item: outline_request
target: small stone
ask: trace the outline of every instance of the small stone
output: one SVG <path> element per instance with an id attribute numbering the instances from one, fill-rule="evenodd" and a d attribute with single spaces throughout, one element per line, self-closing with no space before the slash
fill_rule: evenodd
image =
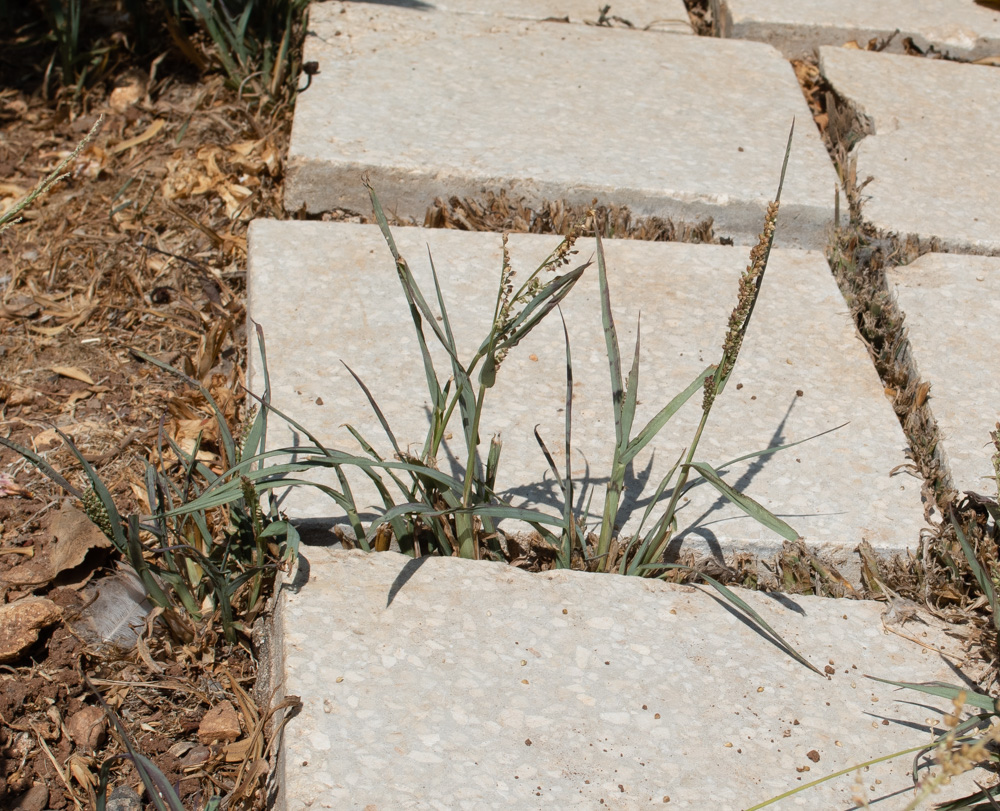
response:
<path id="1" fill-rule="evenodd" d="M 49 599 L 41 597 L 26 597 L 9 604 L 0 606 L 0 663 L 13 662 L 32 645 L 37 641 L 39 631 L 56 622 L 61 617 L 61 611 L 57 605 Z"/>
<path id="2" fill-rule="evenodd" d="M 49 790 L 44 784 L 36 783 L 17 799 L 11 807 L 11 811 L 43 811 L 48 806 L 49 796 Z"/>
<path id="3" fill-rule="evenodd" d="M 183 757 L 179 759 L 181 764 L 186 767 L 196 766 L 206 762 L 211 757 L 211 751 L 207 746 L 199 745 L 190 749 Z"/>
<path id="4" fill-rule="evenodd" d="M 230 742 L 236 740 L 241 734 L 239 715 L 230 701 L 222 701 L 206 713 L 201 722 L 198 729 L 198 736 L 202 743 L 207 744 L 218 742 Z"/>
<path id="5" fill-rule="evenodd" d="M 129 785 L 121 785 L 112 790 L 108 798 L 106 805 L 106 811 L 141 811 L 142 807 L 141 801 L 139 795 Z"/>
<path id="6" fill-rule="evenodd" d="M 98 706 L 88 706 L 71 716 L 66 723 L 66 729 L 74 743 L 79 747 L 90 750 L 95 750 L 101 746 L 106 739 L 106 719 L 104 711 Z"/>

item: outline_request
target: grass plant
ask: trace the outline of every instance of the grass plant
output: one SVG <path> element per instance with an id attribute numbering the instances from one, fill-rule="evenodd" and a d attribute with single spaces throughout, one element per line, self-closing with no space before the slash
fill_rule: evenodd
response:
<path id="1" fill-rule="evenodd" d="M 494 437 L 484 465 L 482 461 L 480 427 L 486 397 L 507 354 L 565 298 L 590 264 L 584 263 L 544 283 L 541 276 L 567 264 L 580 230 L 573 231 L 516 289 L 506 238 L 493 314 L 487 334 L 469 361 L 463 363 L 433 260 L 429 258 L 437 310 L 431 307 L 398 249 L 374 189 L 368 186 L 375 216 L 392 255 L 417 336 L 431 405 L 430 425 L 419 456 L 403 451 L 393 430 L 365 382 L 348 367 L 367 399 L 393 449 L 395 462 L 382 458 L 368 439 L 350 425 L 346 426 L 365 453 L 363 465 L 337 451 L 328 451 L 305 429 L 274 408 L 275 413 L 305 435 L 322 452 L 305 463 L 335 468 L 342 487 L 338 497 L 349 504 L 346 511 L 359 545 L 365 550 L 386 548 L 391 535 L 405 554 L 418 555 L 431 551 L 478 560 L 484 553 L 501 560 L 503 553 L 494 522 L 506 518 L 527 522 L 552 546 L 557 566 L 568 568 L 578 559 L 588 569 L 658 577 L 671 568 L 688 568 L 661 561 L 667 543 L 677 526 L 676 510 L 680 497 L 696 478 L 703 478 L 749 515 L 790 541 L 800 538 L 797 532 L 758 503 L 726 484 L 713 466 L 693 459 L 716 397 L 722 393 L 734 369 L 761 287 L 774 237 L 780 195 L 791 147 L 793 129 L 789 134 L 775 202 L 769 205 L 764 229 L 743 276 L 719 363 L 707 367 L 688 387 L 669 402 L 635 437 L 631 437 L 638 396 L 640 342 L 637 338 L 631 369 L 624 383 L 601 238 L 597 233 L 597 262 L 615 416 L 616 441 L 603 521 L 596 551 L 589 548 L 580 520 L 573 514 L 572 447 L 572 360 L 565 323 L 567 385 L 566 390 L 565 473 L 561 475 L 539 434 L 535 433 L 564 498 L 561 516 L 513 506 L 499 497 L 494 488 L 502 445 Z M 667 507 L 648 532 L 622 544 L 613 537 L 627 467 L 689 399 L 702 391 L 702 418 L 689 448 L 660 484 L 643 519 L 644 525 L 655 505 L 666 499 Z M 360 468 L 377 488 L 385 510 L 365 528 L 361 525 L 346 472 L 351 467 Z M 457 477 L 439 471 L 437 459 L 455 412 L 461 421 L 465 463 Z M 713 578 L 698 574 L 770 636 L 780 648 L 811 669 L 816 669 L 786 643 L 746 602 Z M 451 374 L 442 382 L 429 346 L 435 340 L 447 354 Z M 775 448 L 741 457 L 748 458 L 782 450 Z M 668 496 L 664 495 L 675 473 L 679 474 Z M 610 554 L 614 539 L 620 553 Z M 401 493 L 399 504 L 391 490 Z"/>
<path id="2" fill-rule="evenodd" d="M 387 512 L 365 532 L 356 527 L 357 537 L 369 542 L 383 525 L 391 526 L 401 550 L 409 554 L 421 554 L 419 535 L 430 535 L 432 547 L 439 553 L 479 559 L 483 536 L 493 557 L 502 556 L 494 522 L 501 518 L 514 518 L 532 523 L 543 535 L 552 536 L 543 524 L 558 524 L 558 520 L 538 511 L 515 508 L 496 497 L 494 487 L 502 447 L 499 438 L 492 438 L 484 465 L 481 452 L 480 424 L 487 392 L 494 386 L 504 359 L 570 292 L 587 267 L 587 262 L 545 281 L 544 277 L 569 263 L 578 233 L 570 234 L 517 288 L 504 237 L 503 261 L 489 332 L 468 362 L 462 361 L 432 257 L 430 261 L 438 314 L 429 305 L 404 258 L 399 253 L 374 189 L 369 186 L 374 212 L 390 250 L 418 338 L 431 405 L 431 423 L 420 456 L 409 455 L 401 449 L 383 413 L 365 383 L 347 367 L 364 392 L 401 464 L 389 465 L 353 426 L 346 426 L 375 465 L 366 464 L 364 468 L 379 490 Z M 461 421 L 466 464 L 460 479 L 440 473 L 437 462 L 449 425 L 456 413 Z M 430 352 L 429 339 L 438 341 L 447 354 L 451 373 L 442 381 Z M 404 501 L 398 505 L 375 470 L 380 467 L 387 472 Z M 337 465 L 345 495 L 350 494 L 341 464 Z M 394 467 L 406 476 L 396 475 Z"/>
<path id="3" fill-rule="evenodd" d="M 25 4 L 17 11 L 24 34 L 19 37 L 18 46 L 27 41 L 53 48 L 43 75 L 46 88 L 53 76 L 77 98 L 84 89 L 105 78 L 119 60 L 123 49 L 139 56 L 155 54 L 162 43 L 154 43 L 151 35 L 163 30 L 183 57 L 201 71 L 219 66 L 232 86 L 255 107 L 271 107 L 294 96 L 308 0 L 120 0 L 115 5 L 84 0 L 37 0 Z M 115 27 L 106 22 L 108 5 L 113 5 Z"/>
<path id="4" fill-rule="evenodd" d="M 201 433 L 187 452 L 160 430 L 156 465 L 145 462 L 145 497 L 152 512 L 147 515 L 121 513 L 104 481 L 66 434 L 58 433 L 84 472 L 84 488 L 76 487 L 33 451 L 2 437 L 0 443 L 20 454 L 82 504 L 87 516 L 100 528 L 140 578 L 150 599 L 164 610 L 167 623 L 182 637 L 189 634 L 180 618 L 184 613 L 197 623 L 206 613 L 217 612 L 227 640 L 235 642 L 239 631 L 245 631 L 264 608 L 263 580 L 296 555 L 299 539 L 294 526 L 279 515 L 272 489 L 274 479 L 288 474 L 290 467 L 264 465 L 265 460 L 288 450 L 266 451 L 267 407 L 256 411 L 238 438 L 232 434 L 223 413 L 208 390 L 190 376 L 136 350 L 135 356 L 177 376 L 199 391 L 213 410 L 220 438 L 222 460 L 230 466 L 220 474 L 199 459 L 202 443 Z M 179 480 L 166 474 L 168 450 L 183 466 Z M 263 492 L 269 495 L 267 509 L 260 506 Z M 269 384 L 265 384 L 263 403 L 269 403 Z"/>
<path id="5" fill-rule="evenodd" d="M 695 455 L 715 401 L 723 392 L 735 366 L 761 290 L 773 241 L 780 199 L 795 126 L 790 130 L 775 200 L 768 207 L 764 228 L 750 255 L 750 261 L 740 280 L 737 303 L 731 315 L 719 362 L 708 367 L 654 416 L 635 436 L 631 436 L 638 399 L 641 325 L 637 323 L 637 335 L 632 364 L 626 379 L 622 378 L 623 365 L 613 315 L 602 243 L 598 232 L 597 252 L 604 330 L 609 362 L 616 439 L 596 555 L 604 572 L 618 569 L 624 574 L 641 574 L 658 565 L 677 526 L 676 510 L 694 472 L 757 521 L 790 541 L 798 540 L 799 533 L 751 498 L 727 485 L 712 465 L 695 461 Z M 630 463 L 659 433 L 686 402 L 700 389 L 702 393 L 702 417 L 687 450 L 661 481 L 634 537 L 613 552 L 612 545 L 626 472 Z M 665 511 L 644 535 L 641 530 L 676 474 Z"/>
<path id="6" fill-rule="evenodd" d="M 188 57 L 197 63 L 202 62 L 192 36 L 183 22 L 185 17 L 192 18 L 212 42 L 214 58 L 218 60 L 230 82 L 240 89 L 242 97 L 250 97 L 258 104 L 274 101 L 291 92 L 298 75 L 297 52 L 304 29 L 305 14 L 310 0 L 174 0 L 163 0 L 166 9 L 168 29 L 175 42 Z"/>

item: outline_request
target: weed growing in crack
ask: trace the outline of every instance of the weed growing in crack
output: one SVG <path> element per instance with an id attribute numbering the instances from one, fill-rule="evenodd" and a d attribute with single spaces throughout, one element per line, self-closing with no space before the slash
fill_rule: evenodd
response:
<path id="1" fill-rule="evenodd" d="M 384 414 L 364 381 L 347 367 L 365 395 L 394 451 L 395 461 L 385 460 L 353 426 L 346 426 L 368 458 L 360 465 L 335 450 L 309 457 L 305 463 L 334 468 L 341 482 L 341 496 L 352 504 L 347 512 L 360 548 L 386 548 L 391 533 L 402 552 L 416 556 L 428 550 L 469 558 L 504 558 L 495 521 L 512 518 L 530 524 L 548 545 L 558 566 L 644 576 L 663 576 L 668 569 L 683 568 L 704 579 L 747 615 L 787 653 L 811 669 L 811 665 L 781 639 L 751 607 L 719 582 L 686 566 L 661 562 L 667 545 L 677 529 L 676 511 L 683 495 L 697 479 L 705 480 L 743 511 L 790 542 L 799 540 L 799 533 L 760 504 L 728 485 L 711 465 L 694 459 L 714 403 L 722 394 L 733 371 L 761 291 L 776 226 L 780 196 L 791 147 L 790 131 L 776 198 L 768 208 L 764 227 L 742 278 L 719 361 L 704 370 L 633 437 L 632 430 L 638 399 L 640 342 L 638 336 L 631 368 L 625 380 L 615 327 L 600 227 L 596 228 L 598 270 L 603 328 L 609 361 L 616 440 L 600 533 L 595 548 L 585 535 L 582 521 L 573 512 L 572 447 L 572 362 L 565 322 L 567 383 L 566 392 L 565 473 L 559 471 L 536 430 L 536 436 L 564 497 L 561 517 L 511 505 L 494 492 L 501 445 L 494 437 L 484 466 L 481 456 L 480 424 L 486 398 L 509 351 L 560 304 L 588 267 L 585 263 L 545 282 L 542 275 L 566 264 L 579 233 L 573 232 L 516 288 L 505 236 L 503 242 L 503 261 L 489 331 L 470 361 L 463 363 L 432 256 L 429 261 L 437 308 L 430 307 L 397 247 L 374 189 L 368 186 L 374 212 L 391 253 L 415 329 L 431 403 L 430 425 L 420 456 L 404 452 Z M 636 536 L 626 541 L 616 537 L 616 523 L 627 465 L 656 437 L 680 408 L 698 392 L 702 392 L 701 419 L 690 445 L 656 490 Z M 365 528 L 361 525 L 345 471 L 353 466 L 374 482 L 385 510 Z M 439 471 L 436 458 L 455 412 L 460 416 L 466 463 L 454 477 Z M 447 354 L 451 375 L 443 382 L 431 356 L 429 344 L 436 340 Z M 645 534 L 641 533 L 655 506 L 668 504 Z M 792 446 L 788 445 L 741 457 L 754 458 Z"/>

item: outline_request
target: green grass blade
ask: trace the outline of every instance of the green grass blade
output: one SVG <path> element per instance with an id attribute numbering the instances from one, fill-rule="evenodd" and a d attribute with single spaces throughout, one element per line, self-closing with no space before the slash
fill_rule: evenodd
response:
<path id="1" fill-rule="evenodd" d="M 621 355 L 613 315 L 602 240 L 599 233 L 595 233 L 597 242 L 597 258 L 603 327 L 609 364 L 616 437 L 616 446 L 623 447 L 628 440 L 622 429 L 622 406 L 624 397 Z"/>
<path id="2" fill-rule="evenodd" d="M 267 408 L 260 408 L 246 434 L 242 439 L 239 462 L 245 455 L 255 455 L 264 451 L 266 447 L 267 417 Z M 260 356 L 264 383 L 264 391 L 261 397 L 262 403 L 270 403 L 271 397 L 271 388 L 263 329 L 259 323 L 253 322 Z"/>
<path id="3" fill-rule="evenodd" d="M 396 454 L 401 455 L 402 453 L 395 436 L 384 414 L 367 386 L 346 362 L 341 361 L 344 366 L 354 379 L 365 395 L 371 407 L 390 442 Z"/>
<path id="4" fill-rule="evenodd" d="M 139 521 L 137 515 L 129 515 L 128 520 L 128 529 L 126 541 L 127 558 L 131 566 L 142 581 L 148 595 L 153 602 L 162 607 L 167 608 L 171 606 L 170 600 L 161 588 L 144 556 L 144 549 L 139 540 Z M 198 617 L 197 606 L 192 615 Z"/>
<path id="5" fill-rule="evenodd" d="M 826 430 L 806 438 L 771 448 L 746 454 L 730 460 L 722 464 L 715 466 L 716 470 L 722 470 L 743 461 L 759 458 L 791 448 L 819 438 L 825 435 L 833 432 L 839 430 L 849 424 L 849 421 L 835 427 Z"/>
<path id="6" fill-rule="evenodd" d="M 3 437 L 0 437 L 0 446 L 4 446 L 17 453 L 29 461 L 47 477 L 77 499 L 82 499 L 84 495 L 80 490 L 71 484 L 53 468 L 40 456 L 31 450 Z"/>
<path id="7" fill-rule="evenodd" d="M 787 653 L 800 663 L 821 676 L 825 675 L 812 664 L 776 632 L 756 610 L 731 590 L 715 579 L 689 566 L 681 564 L 654 563 L 643 565 L 642 569 L 658 569 L 665 568 L 682 569 L 692 572 L 721 594 L 725 599 L 754 621 L 756 625 L 763 630 Z"/>
<path id="8" fill-rule="evenodd" d="M 1000 606 L 998 606 L 997 595 L 990 576 L 984 569 L 962 529 L 955 508 L 951 505 L 949 515 L 967 562 L 980 588 L 989 601 L 992 614 L 992 621 L 995 627 L 1000 631 Z"/>
<path id="9" fill-rule="evenodd" d="M 496 350 L 513 348 L 525 337 L 569 294 L 588 266 L 584 264 L 554 279 L 542 288 L 520 312 L 509 327 L 508 337 L 496 344 Z"/>
<path id="10" fill-rule="evenodd" d="M 911 689 L 920 692 L 952 700 L 956 699 L 961 694 L 965 694 L 965 705 L 973 706 L 991 713 L 998 713 L 996 700 L 989 696 L 972 691 L 967 688 L 936 681 L 922 683 L 904 682 L 895 681 L 864 674 L 866 678 L 879 682 L 902 688 Z"/>
<path id="11" fill-rule="evenodd" d="M 705 379 L 711 376 L 715 371 L 714 366 L 709 366 L 683 391 L 677 395 L 659 412 L 646 425 L 628 444 L 621 458 L 621 464 L 626 465 L 635 458 L 658 433 L 682 406 L 697 392 L 703 389 Z"/>
<path id="12" fill-rule="evenodd" d="M 637 320 L 637 328 L 633 362 L 626 380 L 622 410 L 622 434 L 627 443 L 630 436 L 637 406 L 639 377 L 641 316 Z"/>
<path id="13" fill-rule="evenodd" d="M 759 523 L 790 541 L 795 541 L 801 537 L 794 529 L 753 499 L 736 490 L 726 483 L 709 464 L 696 462 L 688 466 L 698 471 L 709 483 L 734 504 Z"/>
<path id="14" fill-rule="evenodd" d="M 357 540 L 364 545 L 365 533 L 358 513 L 356 499 L 355 499 L 348 479 L 342 467 L 338 465 L 334 469 L 341 487 L 341 491 L 343 498 L 343 508 Z M 364 551 L 370 551 L 370 549 L 365 548 Z"/>
<path id="15" fill-rule="evenodd" d="M 626 573 L 632 575 L 637 573 L 637 566 L 651 561 L 646 560 L 651 548 L 656 548 L 673 522 L 673 517 L 665 512 L 655 524 L 648 534 L 642 539 L 642 544 L 633 559 Z M 637 539 L 642 536 L 642 529 L 650 514 L 659 502 L 660 498 L 677 471 L 686 452 L 686 448 L 681 453 L 677 460 L 659 483 L 656 490 L 651 498 L 636 530 L 635 535 Z"/>
<path id="16" fill-rule="evenodd" d="M 901 756 L 914 753 L 927 747 L 922 745 L 902 750 L 857 764 L 848 767 L 790 790 L 749 808 L 745 811 L 758 811 L 796 794 L 842 776 L 862 771 L 873 765 L 891 760 Z"/>
<path id="17" fill-rule="evenodd" d="M 788 135 L 778 186 L 775 197 L 775 201 L 779 202 L 785 179 L 786 172 L 790 156 L 795 124 L 794 116 Z"/>
<path id="18" fill-rule="evenodd" d="M 122 518 L 117 509 L 110 492 L 99 477 L 94 469 L 68 436 L 56 427 L 57 433 L 80 463 L 88 480 L 107 513 L 112 534 L 110 538 L 120 552 L 127 557 L 135 569 L 137 562 L 131 560 L 128 547 L 128 542 L 124 532 Z"/>
<path id="19" fill-rule="evenodd" d="M 564 444 L 565 460 L 565 497 L 563 515 L 563 533 L 564 531 L 562 554 L 564 568 L 570 568 L 572 560 L 572 543 L 577 533 L 577 529 L 573 514 L 574 490 L 572 468 L 572 418 L 573 396 L 573 368 L 569 335 L 564 315 L 560 306 L 559 313 L 564 334 L 564 341 L 566 353 L 566 380 Z M 586 548 L 581 537 L 580 548 Z"/>
<path id="20" fill-rule="evenodd" d="M 476 443 L 476 438 L 471 435 L 475 409 L 475 395 L 470 376 L 474 362 L 468 370 L 458 361 L 458 350 L 433 257 L 428 246 L 428 258 L 444 331 L 442 344 L 448 353 L 456 386 L 455 397 L 459 404 L 467 449 Z M 438 400 L 433 401 L 435 417 L 438 424 L 433 426 L 424 450 L 424 458 L 436 456 L 439 439 L 443 435 L 452 411 L 446 409 L 446 397 L 442 394 Z M 438 333 L 439 340 L 443 337 Z"/>

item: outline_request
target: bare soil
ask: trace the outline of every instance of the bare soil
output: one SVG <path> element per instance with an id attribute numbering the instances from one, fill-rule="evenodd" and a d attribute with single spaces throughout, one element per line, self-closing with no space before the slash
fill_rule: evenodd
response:
<path id="1" fill-rule="evenodd" d="M 186 372 L 207 387 L 236 425 L 243 399 L 246 226 L 253 217 L 282 216 L 278 195 L 291 112 L 286 108 L 268 120 L 255 113 L 215 76 L 154 75 L 127 68 L 73 104 L 59 104 L 13 87 L 0 87 L 0 211 L 27 192 L 60 163 L 103 115 L 100 131 L 68 170 L 70 174 L 0 237 L 0 426 L 1 435 L 33 450 L 78 487 L 83 481 L 79 465 L 54 429 L 70 436 L 109 486 L 121 511 L 142 510 L 142 459 L 157 464 L 156 441 L 161 430 L 184 447 L 200 431 L 207 431 L 207 453 L 214 452 L 211 412 L 197 390 L 136 358 L 130 351 L 137 348 Z M 118 561 L 106 548 L 86 548 L 78 565 L 49 578 L 53 549 L 52 519 L 69 503 L 64 493 L 11 450 L 0 449 L 0 589 L 0 607 L 42 596 L 56 605 L 60 615 L 39 629 L 37 642 L 0 660 L 0 806 L 55 809 L 93 807 L 101 763 L 123 751 L 119 735 L 111 734 L 96 693 L 119 715 L 135 743 L 178 787 L 187 808 L 201 808 L 209 795 L 235 793 L 242 808 L 263 803 L 262 738 L 251 742 L 258 711 L 251 697 L 256 665 L 250 641 L 226 646 L 209 619 L 183 645 L 156 630 L 127 655 L 87 644 L 73 623 L 87 587 L 114 573 Z M 226 699 L 238 710 L 242 726 L 237 740 L 208 741 L 197 734 L 205 713 Z M 110 784 L 143 791 L 128 759 L 112 760 Z M 43 570 L 42 583 L 29 575 L 32 564 Z"/>

